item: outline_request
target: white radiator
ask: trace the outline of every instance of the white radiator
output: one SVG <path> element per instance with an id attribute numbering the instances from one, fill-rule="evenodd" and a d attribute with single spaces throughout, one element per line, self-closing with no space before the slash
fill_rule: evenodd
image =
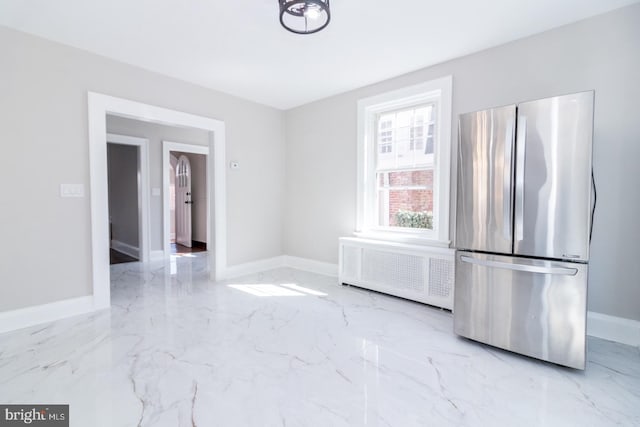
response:
<path id="1" fill-rule="evenodd" d="M 440 307 L 448 309 L 453 309 L 454 275 L 454 267 L 455 253 L 454 249 L 428 247 L 356 238 L 340 238 L 339 271 L 340 283 L 353 285 Z"/>

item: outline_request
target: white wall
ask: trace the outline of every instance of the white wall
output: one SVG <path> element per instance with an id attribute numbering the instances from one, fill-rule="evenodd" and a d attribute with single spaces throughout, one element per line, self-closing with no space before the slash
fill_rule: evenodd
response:
<path id="1" fill-rule="evenodd" d="M 640 157 L 640 122 L 637 104 L 640 97 L 640 4 L 425 69 L 287 111 L 285 116 L 287 148 L 286 155 L 287 174 L 284 247 L 286 254 L 337 264 L 337 237 L 352 235 L 356 222 L 356 103 L 361 98 L 448 75 L 454 75 L 452 140 L 457 142 L 457 117 L 460 113 L 550 96 L 592 89 L 596 91 L 594 142 L 594 166 L 598 189 L 598 207 L 595 218 L 590 267 L 589 310 L 640 321 L 640 264 L 636 259 L 636 247 L 640 232 L 640 192 L 637 187 L 640 176 L 638 161 Z"/>
<path id="2" fill-rule="evenodd" d="M 107 115 L 107 132 L 149 139 L 149 154 L 150 188 L 162 188 L 162 140 L 182 143 L 207 146 L 209 141 L 209 136 L 207 131 L 199 129 L 176 127 L 130 119 L 111 115 Z M 150 196 L 150 235 L 152 251 L 163 250 L 163 217 L 162 196 Z M 204 222 L 204 233 L 206 242 L 206 206 L 203 202 L 204 217 L 200 219 Z M 201 195 L 206 198 L 206 194 Z"/>
<path id="3" fill-rule="evenodd" d="M 107 148 L 109 213 L 111 228 L 111 239 L 139 249 L 138 188 L 138 147 L 108 143 Z"/>
<path id="4" fill-rule="evenodd" d="M 0 234 L 9 245 L 0 245 L 0 311 L 9 310 L 87 295 L 92 293 L 89 182 L 88 108 L 87 90 L 222 120 L 226 123 L 227 156 L 241 162 L 242 169 L 227 174 L 228 264 L 232 265 L 282 255 L 282 214 L 284 179 L 284 158 L 283 115 L 281 111 L 160 75 L 0 26 L 0 52 L 2 56 L 0 70 L 0 138 L 7 161 L 0 170 L 0 178 L 4 183 L 20 180 L 20 185 L 4 185 L 0 222 Z M 59 198 L 60 183 L 83 183 L 87 194 L 85 198 Z M 29 159 L 28 173 L 25 173 L 24 159 Z"/>

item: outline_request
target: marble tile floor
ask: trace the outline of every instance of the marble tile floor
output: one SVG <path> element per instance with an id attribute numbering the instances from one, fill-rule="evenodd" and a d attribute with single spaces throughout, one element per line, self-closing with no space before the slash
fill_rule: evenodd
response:
<path id="1" fill-rule="evenodd" d="M 112 309 L 0 335 L 0 403 L 70 403 L 71 426 L 325 426 L 577 426 L 640 425 L 640 349 L 589 338 L 588 365 L 585 373 L 523 357 L 456 337 L 452 332 L 452 314 L 431 307 L 351 287 L 339 286 L 334 278 L 284 268 L 215 284 L 208 280 L 206 253 L 171 258 L 171 262 L 155 264 L 128 263 L 112 266 Z"/>

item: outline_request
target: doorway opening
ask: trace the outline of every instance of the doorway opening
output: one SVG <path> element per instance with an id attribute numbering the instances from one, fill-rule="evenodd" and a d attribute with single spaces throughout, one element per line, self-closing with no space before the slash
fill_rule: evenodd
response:
<path id="1" fill-rule="evenodd" d="M 109 227 L 109 236 L 110 264 L 114 264 L 137 261 L 145 261 L 149 260 L 148 229 L 148 217 L 149 213 L 148 198 L 148 140 L 143 138 L 108 133 L 107 138 L 107 160 Z"/>
<path id="2" fill-rule="evenodd" d="M 138 199 L 139 195 L 137 179 L 137 166 L 139 153 L 136 147 L 111 143 L 107 143 L 107 162 L 109 186 L 109 222 L 110 244 L 110 265 L 138 261 L 139 257 L 138 214 Z"/>
<path id="3" fill-rule="evenodd" d="M 206 251 L 209 245 L 207 237 L 210 224 L 209 217 L 208 189 L 209 175 L 209 147 L 168 141 L 163 141 L 163 167 L 164 175 L 163 183 L 164 201 L 165 235 L 164 246 L 165 253 L 182 254 Z"/>
<path id="4" fill-rule="evenodd" d="M 92 279 L 93 291 L 93 306 L 95 310 L 111 307 L 110 288 L 108 206 L 107 147 L 106 119 L 108 114 L 128 118 L 180 127 L 203 129 L 208 133 L 208 145 L 213 155 L 209 157 L 208 180 L 209 185 L 208 218 L 212 225 L 208 227 L 208 245 L 216 250 L 209 251 L 210 269 L 209 273 L 212 280 L 220 280 L 226 277 L 227 270 L 226 247 L 226 187 L 225 164 L 225 125 L 223 121 L 111 96 L 88 92 L 89 140 L 91 214 Z M 165 251 L 164 256 L 169 257 L 169 251 Z"/>

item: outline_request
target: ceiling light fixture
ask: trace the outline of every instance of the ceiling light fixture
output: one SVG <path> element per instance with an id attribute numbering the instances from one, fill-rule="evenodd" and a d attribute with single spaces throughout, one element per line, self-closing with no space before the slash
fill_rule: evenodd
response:
<path id="1" fill-rule="evenodd" d="M 280 10 L 280 21 L 283 27 L 289 31 L 298 34 L 311 34 L 319 31 L 323 29 L 329 24 L 331 16 L 330 11 L 329 0 L 279 0 Z"/>

